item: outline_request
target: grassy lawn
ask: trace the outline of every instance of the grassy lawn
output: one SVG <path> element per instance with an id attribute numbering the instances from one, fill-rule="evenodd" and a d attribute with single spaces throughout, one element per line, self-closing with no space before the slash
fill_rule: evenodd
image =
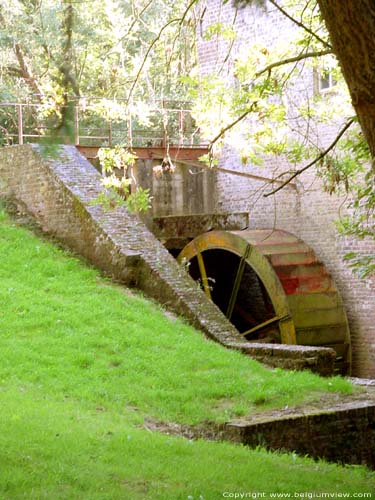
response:
<path id="1" fill-rule="evenodd" d="M 273 454 L 224 443 L 211 443 L 166 436 L 141 428 L 144 420 L 190 424 L 221 422 L 248 415 L 255 410 L 293 405 L 318 399 L 322 392 L 351 392 L 353 387 L 341 378 L 323 379 L 308 373 L 294 373 L 268 369 L 247 358 L 204 339 L 202 335 L 149 301 L 112 284 L 77 259 L 14 224 L 2 211 L 0 217 L 0 304 L 0 499 L 184 499 L 223 499 L 223 492 L 348 492 L 375 492 L 373 474 L 359 467 L 342 467 L 315 462 L 290 455 Z"/>

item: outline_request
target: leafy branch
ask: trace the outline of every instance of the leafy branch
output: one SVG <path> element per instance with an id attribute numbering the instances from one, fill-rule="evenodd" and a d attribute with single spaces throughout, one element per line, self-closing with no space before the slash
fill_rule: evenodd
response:
<path id="1" fill-rule="evenodd" d="M 148 8 L 152 5 L 153 1 L 154 0 L 149 0 L 133 20 L 130 25 L 126 33 L 118 40 L 117 39 L 116 45 L 118 45 L 128 38 L 132 31 L 135 25 L 140 21 L 141 17 Z M 107 50 L 107 51 L 100 55 L 100 58 L 103 59 L 107 57 L 111 52 L 113 49 L 113 47 Z"/>
<path id="2" fill-rule="evenodd" d="M 130 102 L 132 96 L 141 74 L 149 56 L 153 48 L 156 44 L 161 38 L 165 30 L 172 25 L 177 23 L 180 27 L 184 22 L 188 13 L 193 6 L 199 0 L 192 0 L 187 7 L 181 17 L 173 19 L 169 21 L 161 28 L 156 36 L 149 45 L 141 64 L 138 69 L 137 73 L 134 80 L 129 92 L 126 102 L 126 106 L 128 106 Z"/>
<path id="3" fill-rule="evenodd" d="M 307 26 L 303 23 L 299 21 L 292 16 L 282 7 L 274 0 L 269 0 L 272 5 L 276 8 L 286 17 L 295 24 L 304 30 L 308 33 L 314 38 L 318 41 L 324 46 L 332 50 L 332 46 L 328 42 L 317 35 L 317 33 L 313 31 Z"/>
<path id="4" fill-rule="evenodd" d="M 264 197 L 268 197 L 276 193 L 282 189 L 287 185 L 295 178 L 320 161 L 335 147 L 341 138 L 344 134 L 356 120 L 353 118 L 348 121 L 340 131 L 332 143 L 317 157 L 305 166 L 297 171 L 278 187 L 270 192 L 263 195 Z"/>
<path id="5" fill-rule="evenodd" d="M 11 72 L 14 71 L 18 73 L 27 83 L 31 89 L 36 95 L 38 99 L 42 92 L 38 84 L 36 77 L 33 75 L 31 70 L 25 59 L 23 50 L 19 42 L 12 37 L 13 46 L 13 50 L 17 60 L 19 68 L 8 68 Z M 5 28 L 7 27 L 7 23 L 3 15 L 2 10 L 2 6 L 0 6 L 0 24 Z"/>
<path id="6" fill-rule="evenodd" d="M 133 168 L 138 157 L 130 150 L 123 146 L 116 145 L 115 148 L 100 148 L 98 152 L 98 157 L 102 168 L 103 176 L 101 180 L 104 189 L 91 204 L 94 205 L 101 205 L 105 211 L 114 209 L 120 206 L 124 206 L 132 213 L 136 213 L 145 212 L 151 208 L 151 198 L 149 189 L 145 189 L 140 186 L 136 186 L 136 180 L 133 174 Z M 118 175 L 121 170 L 123 175 Z M 132 183 L 136 189 L 132 189 Z"/>
<path id="7" fill-rule="evenodd" d="M 221 129 L 219 133 L 211 140 L 208 148 L 210 156 L 211 154 L 212 156 L 212 151 L 213 147 L 218 140 L 229 130 L 231 129 L 244 119 L 244 118 L 256 109 L 258 101 L 254 101 L 246 111 L 242 113 L 239 117 L 225 127 Z"/>
<path id="8" fill-rule="evenodd" d="M 331 54 L 333 53 L 332 49 L 325 49 L 327 50 L 308 52 L 302 53 L 296 56 L 277 61 L 268 65 L 261 70 L 256 73 L 255 76 L 257 78 L 263 74 L 268 72 L 269 74 L 274 68 L 278 67 L 310 58 L 322 57 L 322 56 Z"/>

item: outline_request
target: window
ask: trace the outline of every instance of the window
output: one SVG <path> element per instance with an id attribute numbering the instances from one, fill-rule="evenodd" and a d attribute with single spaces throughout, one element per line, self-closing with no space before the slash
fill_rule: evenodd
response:
<path id="1" fill-rule="evenodd" d="M 331 71 L 325 71 L 319 74 L 319 92 L 323 93 L 331 90 L 337 85 L 337 81 L 335 80 Z"/>

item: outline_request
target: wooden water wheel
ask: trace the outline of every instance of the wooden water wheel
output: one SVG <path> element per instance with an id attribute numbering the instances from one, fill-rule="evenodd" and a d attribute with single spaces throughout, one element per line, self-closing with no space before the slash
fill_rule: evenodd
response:
<path id="1" fill-rule="evenodd" d="M 178 257 L 179 262 L 186 264 L 193 279 L 199 281 L 206 294 L 211 298 L 245 338 L 259 342 L 272 342 L 331 347 L 337 352 L 336 371 L 343 374 L 350 373 L 351 361 L 350 336 L 345 309 L 338 291 L 326 267 L 319 261 L 311 248 L 295 236 L 287 232 L 278 230 L 245 230 L 243 231 L 212 231 L 199 236 L 186 245 Z"/>

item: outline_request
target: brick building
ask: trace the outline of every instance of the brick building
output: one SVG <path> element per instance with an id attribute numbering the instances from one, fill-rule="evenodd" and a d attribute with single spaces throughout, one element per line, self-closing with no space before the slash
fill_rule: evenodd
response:
<path id="1" fill-rule="evenodd" d="M 277 156 L 267 157 L 263 168 L 249 163 L 242 165 L 240 153 L 231 141 L 220 153 L 219 167 L 251 174 L 251 178 L 217 171 L 216 178 L 215 212 L 236 212 L 245 211 L 249 213 L 250 227 L 255 229 L 276 227 L 293 233 L 311 246 L 332 274 L 344 300 L 350 325 L 353 353 L 353 375 L 365 377 L 375 377 L 375 278 L 360 279 L 351 271 L 343 260 L 343 256 L 350 251 L 375 252 L 375 242 L 371 240 L 358 241 L 338 234 L 334 223 L 345 210 L 345 196 L 330 195 L 322 190 L 322 183 L 313 168 L 308 170 L 292 183 L 273 196 L 263 198 L 262 193 L 272 188 L 272 183 L 267 183 L 264 178 L 272 179 L 277 171 L 286 170 L 285 160 Z M 245 49 L 255 44 L 264 44 L 271 48 L 277 46 L 281 40 L 285 43 L 292 41 L 295 34 L 295 26 L 270 5 L 268 12 L 257 6 L 236 9 L 229 3 L 223 4 L 221 0 L 207 0 L 201 7 L 201 36 L 198 46 L 201 75 L 213 74 L 219 68 L 229 82 L 235 84 L 233 69 L 236 57 Z M 316 90 L 317 80 L 312 67 L 306 66 L 299 74 L 299 80 L 295 81 L 291 91 L 293 99 L 305 99 Z M 216 23 L 227 23 L 233 26 L 237 35 L 234 41 L 215 36 L 209 39 L 204 37 L 208 27 Z M 329 144 L 338 129 L 334 123 L 320 130 L 321 144 Z M 330 82 L 323 82 L 323 86 Z"/>

